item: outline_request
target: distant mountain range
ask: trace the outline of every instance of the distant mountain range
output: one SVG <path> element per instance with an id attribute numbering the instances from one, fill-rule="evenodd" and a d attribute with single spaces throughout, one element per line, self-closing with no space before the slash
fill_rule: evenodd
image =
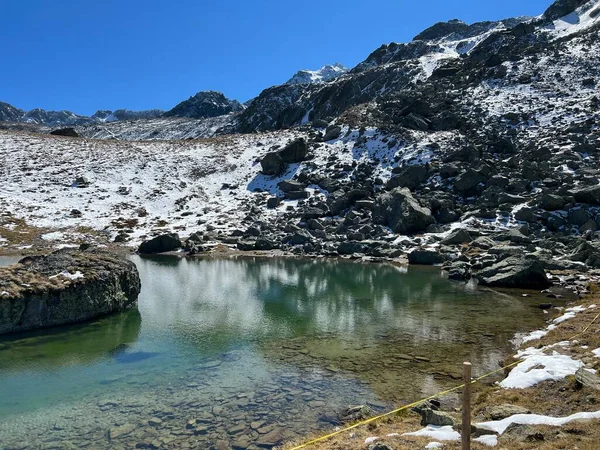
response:
<path id="1" fill-rule="evenodd" d="M 163 118 L 175 118 L 206 119 L 243 111 L 246 107 L 236 100 L 228 99 L 224 94 L 214 91 L 202 91 L 181 102 L 169 111 L 157 109 L 134 111 L 126 109 L 110 110 L 99 110 L 91 116 L 79 115 L 70 111 L 49 111 L 38 108 L 28 111 L 22 110 L 4 102 L 0 102 L 0 122 L 23 123 L 50 127 L 73 126 L 80 126 L 112 122 L 145 120 Z M 337 63 L 333 65 L 327 65 L 316 71 L 306 70 L 299 70 L 286 84 L 301 84 L 322 83 L 333 80 L 349 70 L 343 66 Z"/>

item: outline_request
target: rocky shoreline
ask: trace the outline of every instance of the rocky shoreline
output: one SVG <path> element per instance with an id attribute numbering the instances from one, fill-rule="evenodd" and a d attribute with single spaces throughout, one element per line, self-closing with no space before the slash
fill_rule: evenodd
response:
<path id="1" fill-rule="evenodd" d="M 0 269 L 0 334 L 10 333 L 84 321 L 114 312 L 121 311 L 136 304 L 141 285 L 138 271 L 133 263 L 99 250 L 83 250 L 62 249 L 45 256 L 31 256 L 23 258 L 16 264 Z"/>

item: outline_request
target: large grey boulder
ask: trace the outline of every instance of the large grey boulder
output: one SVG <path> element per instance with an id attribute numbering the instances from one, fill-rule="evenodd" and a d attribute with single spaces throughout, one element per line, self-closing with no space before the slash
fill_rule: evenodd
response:
<path id="1" fill-rule="evenodd" d="M 144 242 L 140 245 L 138 249 L 138 253 L 143 254 L 151 254 L 162 253 L 171 251 L 176 250 L 182 247 L 182 242 L 179 237 L 177 233 L 166 233 Z"/>
<path id="2" fill-rule="evenodd" d="M 421 184 L 427 180 L 428 176 L 428 170 L 426 166 L 422 165 L 412 165 L 399 170 L 397 175 L 393 176 L 386 185 L 387 189 L 392 189 L 396 187 L 406 187 L 412 190 L 416 190 Z"/>
<path id="3" fill-rule="evenodd" d="M 90 320 L 114 312 L 121 311 L 135 304 L 141 287 L 138 271 L 134 263 L 107 253 L 95 250 L 82 251 L 69 249 L 63 249 L 46 256 L 26 257 L 17 264 L 0 269 L 0 334 L 29 330 Z"/>
<path id="4" fill-rule="evenodd" d="M 279 153 L 275 152 L 270 152 L 265 155 L 260 162 L 263 174 L 268 175 L 279 175 L 283 173 L 285 169 L 285 164 Z"/>
<path id="5" fill-rule="evenodd" d="M 413 411 L 418 413 L 421 417 L 421 425 L 424 426 L 430 425 L 437 426 L 454 426 L 456 422 L 452 416 L 447 413 L 440 411 L 432 409 L 427 403 L 423 403 L 412 408 Z"/>
<path id="6" fill-rule="evenodd" d="M 565 206 L 566 202 L 564 198 L 560 196 L 546 193 L 541 196 L 537 201 L 538 206 L 543 209 L 550 211 L 561 210 Z"/>
<path id="7" fill-rule="evenodd" d="M 307 155 L 308 149 L 307 143 L 303 138 L 299 138 L 286 145 L 283 149 L 278 152 L 283 162 L 288 163 L 298 163 L 304 161 Z"/>
<path id="8" fill-rule="evenodd" d="M 443 255 L 438 252 L 434 250 L 420 249 L 416 249 L 408 254 L 408 260 L 409 264 L 420 265 L 431 265 L 440 264 L 446 261 L 446 259 Z"/>
<path id="9" fill-rule="evenodd" d="M 482 270 L 476 274 L 480 284 L 492 287 L 517 288 L 534 289 L 541 289 L 549 287 L 551 283 L 548 279 L 541 263 L 535 258 L 519 256 L 510 256 Z"/>
<path id="10" fill-rule="evenodd" d="M 443 245 L 457 245 L 470 242 L 473 240 L 469 232 L 463 228 L 460 228 L 453 231 L 440 242 Z"/>
<path id="11" fill-rule="evenodd" d="M 284 180 L 280 182 L 279 182 L 277 186 L 282 192 L 286 193 L 294 191 L 302 191 L 306 188 L 306 184 L 293 180 Z"/>
<path id="12" fill-rule="evenodd" d="M 406 234 L 424 231 L 427 227 L 435 222 L 430 209 L 422 206 L 418 202 L 412 195 L 409 189 L 405 188 L 396 188 L 391 191 L 383 194 L 377 198 L 373 215 L 375 221 L 381 224 L 389 226 L 395 233 Z"/>
<path id="13" fill-rule="evenodd" d="M 481 173 L 476 171 L 472 169 L 468 169 L 457 177 L 454 181 L 454 188 L 456 192 L 464 196 L 471 195 L 475 195 L 477 192 L 480 184 L 485 184 L 487 177 Z"/>
<path id="14" fill-rule="evenodd" d="M 600 183 L 599 185 L 591 186 L 582 188 L 574 189 L 571 193 L 574 197 L 577 202 L 590 204 L 593 205 L 600 205 Z"/>

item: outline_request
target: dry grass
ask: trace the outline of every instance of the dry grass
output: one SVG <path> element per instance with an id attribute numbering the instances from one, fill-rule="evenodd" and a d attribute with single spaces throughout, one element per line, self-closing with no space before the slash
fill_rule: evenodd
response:
<path id="1" fill-rule="evenodd" d="M 486 409 L 495 405 L 510 404 L 524 407 L 535 413 L 553 416 L 566 416 L 576 412 L 600 410 L 600 392 L 579 385 L 572 376 L 560 381 L 547 381 L 527 389 L 504 389 L 479 383 L 473 386 L 473 421 L 486 420 Z M 419 418 L 415 413 L 405 412 L 404 414 L 389 417 L 368 425 L 359 427 L 308 447 L 312 450 L 365 450 L 369 447 L 364 440 L 369 437 L 381 437 L 377 442 L 385 442 L 391 449 L 398 450 L 422 448 L 433 440 L 404 436 L 386 436 L 393 433 L 399 434 L 420 429 Z M 516 437 L 506 434 L 499 438 L 498 449 L 515 450 L 533 449 L 542 450 L 600 450 L 600 421 L 573 421 L 562 427 L 536 426 L 529 429 L 541 433 L 544 439 L 521 442 Z M 598 308 L 586 310 L 577 314 L 574 318 L 562 323 L 541 340 L 526 343 L 525 347 L 533 346 L 539 348 L 568 340 L 585 329 L 600 311 L 600 287 L 590 287 L 592 294 L 570 306 L 579 305 L 588 306 L 598 304 Z M 583 335 L 577 336 L 570 346 L 555 348 L 561 352 L 581 360 L 589 367 L 600 371 L 600 360 L 591 353 L 592 349 L 600 348 L 600 318 Z M 299 441 L 287 443 L 282 449 L 288 450 L 319 435 L 315 435 Z M 443 449 L 460 449 L 460 442 L 445 442 Z M 476 450 L 491 448 L 474 442 L 471 447 Z M 508 357 L 507 364 L 515 360 Z"/>

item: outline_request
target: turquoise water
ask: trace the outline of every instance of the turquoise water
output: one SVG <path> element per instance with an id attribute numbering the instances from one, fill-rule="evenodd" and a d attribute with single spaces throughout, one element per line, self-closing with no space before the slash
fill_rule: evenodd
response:
<path id="1" fill-rule="evenodd" d="M 507 342 L 517 332 L 541 326 L 545 316 L 534 306 L 540 301 L 501 294 L 446 280 L 439 270 L 333 260 L 247 258 L 186 260 L 173 257 L 133 258 L 143 279 L 138 308 L 89 323 L 0 338 L 0 448 L 189 448 L 264 448 L 336 423 L 338 412 L 348 405 L 368 403 L 380 410 L 400 402 L 415 400 L 457 383 L 463 359 L 473 361 L 475 374 L 494 369 L 509 349 Z"/>

